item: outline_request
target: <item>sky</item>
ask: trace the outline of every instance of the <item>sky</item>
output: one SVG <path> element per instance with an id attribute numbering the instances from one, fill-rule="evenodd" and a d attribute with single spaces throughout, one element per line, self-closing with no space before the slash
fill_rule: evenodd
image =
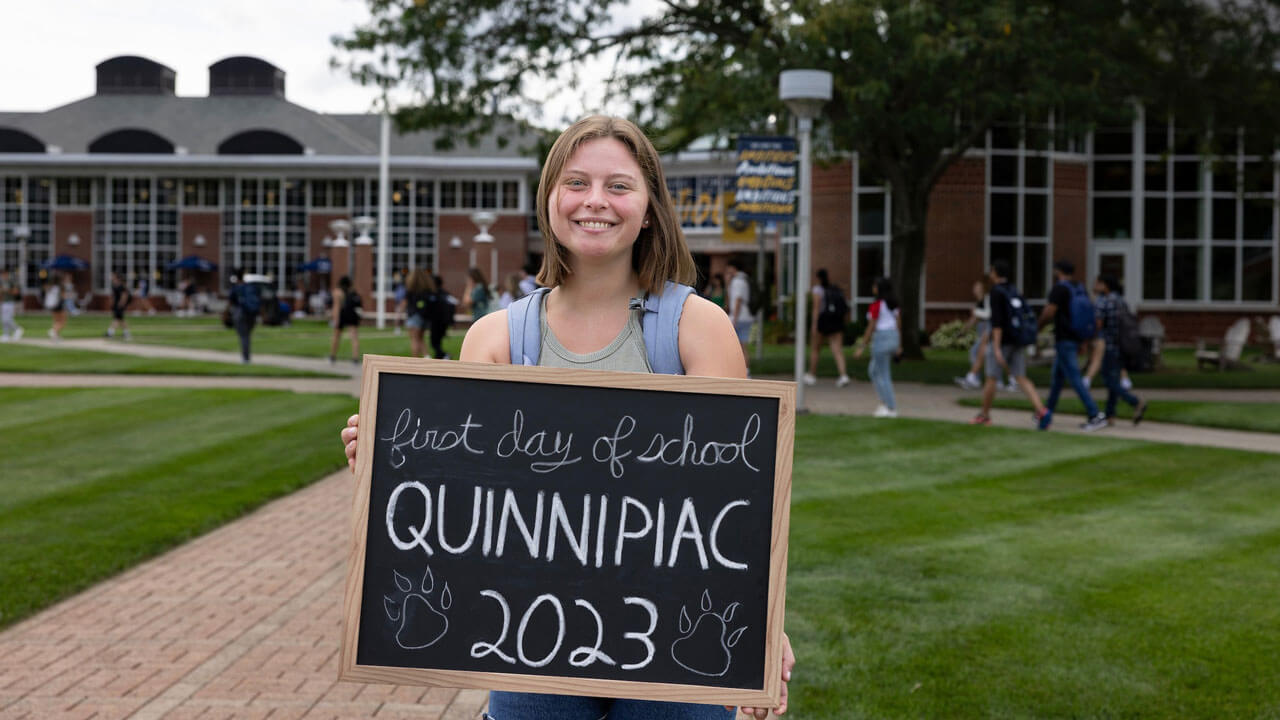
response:
<path id="1" fill-rule="evenodd" d="M 9 29 L 0 50 L 7 72 L 0 75 L 0 111 L 43 111 L 94 94 L 96 64 L 117 55 L 141 55 L 176 71 L 176 89 L 178 96 L 207 95 L 209 65 L 228 56 L 251 55 L 269 61 L 286 72 L 286 97 L 296 103 L 321 112 L 363 112 L 371 110 L 377 91 L 359 85 L 328 65 L 334 53 L 329 37 L 346 33 L 370 16 L 363 0 L 308 0 L 299 3 L 276 0 L 209 0 L 205 2 L 180 2 L 152 0 L 115 0 L 103 3 L 84 0 L 3 0 L 4 23 Z"/>
<path id="2" fill-rule="evenodd" d="M 96 64 L 119 55 L 140 55 L 174 69 L 178 96 L 204 96 L 208 90 L 208 66 L 229 56 L 248 55 L 264 59 L 285 71 L 286 99 L 316 111 L 331 113 L 372 112 L 378 91 L 361 86 L 328 64 L 335 53 L 330 37 L 345 33 L 370 18 L 365 0 L 208 0 L 199 3 L 168 0 L 114 0 L 105 3 L 88 0 L 0 0 L 0 15 L 7 30 L 0 55 L 7 72 L 0 74 L 0 111 L 45 111 L 94 94 Z M 581 114 L 582 100 L 559 99 L 572 116 Z M 408 102 L 409 94 L 393 93 L 392 102 Z M 648 6 L 650 0 L 641 0 L 632 6 Z"/>

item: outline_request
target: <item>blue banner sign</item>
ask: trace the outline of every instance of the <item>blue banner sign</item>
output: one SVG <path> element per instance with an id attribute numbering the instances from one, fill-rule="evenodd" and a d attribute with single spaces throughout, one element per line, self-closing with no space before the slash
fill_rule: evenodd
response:
<path id="1" fill-rule="evenodd" d="M 797 210 L 798 195 L 797 147 L 795 138 L 783 136 L 740 136 L 737 141 L 736 186 L 735 217 L 740 220 L 788 222 L 793 220 Z"/>

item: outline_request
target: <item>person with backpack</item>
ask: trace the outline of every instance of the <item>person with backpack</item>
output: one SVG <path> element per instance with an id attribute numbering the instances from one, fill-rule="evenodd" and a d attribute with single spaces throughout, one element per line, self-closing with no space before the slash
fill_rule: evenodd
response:
<path id="1" fill-rule="evenodd" d="M 749 364 L 748 344 L 752 327 L 754 323 L 754 316 L 751 310 L 751 285 L 749 277 L 740 262 L 731 258 L 725 266 L 729 277 L 726 299 L 726 311 L 732 322 L 740 344 L 744 362 Z"/>
<path id="2" fill-rule="evenodd" d="M 1093 303 L 1084 287 L 1073 280 L 1074 266 L 1069 260 L 1060 259 L 1052 266 L 1055 282 L 1048 296 L 1047 303 L 1040 316 L 1040 325 L 1050 321 L 1054 322 L 1055 352 L 1049 393 L 1045 406 L 1048 412 L 1037 423 L 1041 431 L 1048 428 L 1064 385 L 1070 385 L 1085 407 L 1087 420 L 1079 426 L 1082 431 L 1091 432 L 1108 426 L 1106 416 L 1101 413 L 1083 382 L 1078 363 L 1080 346 L 1095 337 L 1097 332 L 1096 316 Z"/>
<path id="3" fill-rule="evenodd" d="M 998 383 L 1002 373 L 1010 377 L 1023 392 L 1033 406 L 1033 419 L 1039 424 L 1049 415 L 1048 411 L 1042 403 L 1034 385 L 1027 376 L 1025 348 L 1036 343 L 1037 327 L 1035 314 L 1013 284 L 1009 281 L 1010 271 L 1007 261 L 998 258 L 992 264 L 988 275 L 991 283 L 990 298 L 990 340 L 986 347 L 985 374 L 981 410 L 969 423 L 976 425 L 991 425 L 990 414 Z"/>
<path id="4" fill-rule="evenodd" d="M 866 332 L 854 352 L 854 358 L 860 358 L 866 346 L 871 348 L 871 359 L 868 369 L 868 375 L 874 386 L 880 401 L 872 416 L 879 418 L 897 418 L 896 401 L 891 378 L 891 367 L 893 360 L 901 356 L 901 320 L 897 301 L 889 278 L 883 277 L 873 282 L 872 291 L 876 298 L 869 308 L 867 315 L 868 323 Z"/>
<path id="5" fill-rule="evenodd" d="M 809 370 L 802 378 L 806 385 L 816 385 L 816 373 L 821 347 L 824 342 L 829 346 L 833 355 L 839 375 L 835 383 L 836 387 L 844 387 L 850 383 L 843 351 L 844 329 L 849 309 L 843 293 L 839 287 L 830 283 L 826 268 L 816 271 L 818 283 L 812 287 L 811 293 L 814 311 L 811 329 L 812 342 L 810 347 Z"/>
<path id="6" fill-rule="evenodd" d="M 251 357 L 251 335 L 261 310 L 261 300 L 260 289 L 257 284 L 246 280 L 243 268 L 237 268 L 231 277 L 232 288 L 229 296 L 232 324 L 239 338 L 243 364 L 249 364 Z"/>
<path id="7" fill-rule="evenodd" d="M 106 337 L 110 338 L 115 336 L 117 330 L 122 331 L 123 339 L 128 340 L 132 338 L 125 316 L 126 311 L 132 300 L 132 294 L 118 273 L 111 273 L 111 303 L 112 321 L 105 333 Z"/>
<path id="8" fill-rule="evenodd" d="M 546 248 L 537 281 L 544 286 L 509 306 L 476 320 L 464 338 L 461 357 L 463 361 L 707 376 L 745 379 L 746 368 L 733 325 L 720 308 L 693 292 L 696 270 L 668 190 L 657 151 L 636 125 L 620 118 L 593 116 L 577 121 L 554 142 L 543 165 L 536 198 L 537 215 Z M 496 718 L 555 718 L 559 720 L 596 720 L 603 717 L 664 718 L 671 720 L 733 720 L 734 710 L 716 705 L 494 691 L 489 696 L 489 713 Z M 796 660 L 784 633 L 780 714 L 786 710 L 787 686 Z M 354 470 L 359 418 L 353 415 L 340 433 L 347 457 Z M 762 720 L 769 711 L 764 708 L 742 708 Z"/>
<path id="9" fill-rule="evenodd" d="M 340 278 L 337 291 L 334 296 L 331 314 L 332 335 L 329 357 L 330 364 L 335 364 L 343 329 L 350 328 L 352 351 L 352 363 L 360 364 L 358 328 L 360 323 L 362 301 L 359 293 L 352 288 L 352 282 L 349 276 L 344 275 Z"/>
<path id="10" fill-rule="evenodd" d="M 1134 408 L 1132 421 L 1135 426 L 1141 422 L 1147 408 L 1147 403 L 1140 400 L 1121 384 L 1121 374 L 1127 356 L 1131 357 L 1142 352 L 1140 340 L 1137 334 L 1136 321 L 1119 291 L 1118 281 L 1113 277 L 1101 274 L 1095 282 L 1097 321 L 1100 339 L 1104 344 L 1101 372 L 1108 394 L 1104 412 L 1108 425 L 1113 425 L 1118 400 L 1123 400 Z"/>
<path id="11" fill-rule="evenodd" d="M 405 310 L 405 325 L 408 329 L 411 347 L 411 357 L 420 358 L 425 356 L 424 334 L 437 310 L 436 305 L 439 301 L 434 278 L 430 272 L 421 267 L 410 272 L 406 281 L 404 302 Z"/>

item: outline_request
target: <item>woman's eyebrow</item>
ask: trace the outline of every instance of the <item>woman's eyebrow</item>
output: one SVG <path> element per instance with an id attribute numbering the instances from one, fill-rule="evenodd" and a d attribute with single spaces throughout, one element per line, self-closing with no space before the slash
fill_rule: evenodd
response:
<path id="1" fill-rule="evenodd" d="M 637 178 L 633 175 L 626 172 L 619 171 L 606 175 L 606 179 L 610 180 L 622 178 L 634 182 L 638 182 Z M 568 175 L 589 176 L 592 174 L 587 171 L 579 168 L 566 167 L 561 175 Z"/>

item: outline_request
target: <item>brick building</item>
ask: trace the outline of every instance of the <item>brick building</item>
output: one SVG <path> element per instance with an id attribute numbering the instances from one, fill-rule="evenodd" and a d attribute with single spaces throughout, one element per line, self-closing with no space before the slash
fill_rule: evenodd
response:
<path id="1" fill-rule="evenodd" d="M 350 271 L 365 297 L 373 296 L 374 248 L 332 248 L 333 220 L 378 215 L 378 115 L 316 113 L 286 100 L 284 73 L 260 58 L 230 57 L 211 66 L 208 97 L 176 97 L 173 70 L 145 58 L 122 56 L 99 63 L 95 95 L 43 113 L 0 113 L 0 266 L 25 269 L 30 305 L 40 284 L 40 263 L 60 254 L 79 257 L 91 267 L 74 275 L 80 291 L 105 295 L 111 273 L 150 276 L 161 291 L 175 289 L 180 272 L 167 266 L 191 254 L 216 262 L 219 270 L 195 278 L 209 290 L 224 290 L 231 267 L 272 275 L 281 291 L 303 283 L 329 282 Z M 1121 278 L 1140 314 L 1161 317 L 1172 340 L 1218 335 L 1237 317 L 1280 313 L 1277 237 L 1280 176 L 1273 145 L 1244 131 L 1215 133 L 1211 154 L 1202 153 L 1201 138 L 1150 112 L 1077 138 L 1047 125 L 998 126 L 944 174 L 931 196 L 923 287 L 926 328 L 968 313 L 971 285 L 997 257 L 1009 261 L 1020 289 L 1034 302 L 1042 302 L 1049 289 L 1051 263 L 1060 256 L 1073 260 L 1083 278 L 1105 272 Z M 509 124 L 474 146 L 437 147 L 437 133 L 392 133 L 389 268 L 433 268 L 456 294 L 470 266 L 480 267 L 494 284 L 541 252 L 542 242 L 531 219 L 538 162 L 521 151 L 536 140 L 531 131 Z M 793 293 L 794 244 L 787 228 L 766 233 L 731 220 L 734 154 L 705 145 L 665 157 L 667 179 L 689 244 L 703 274 L 723 271 L 727 258 L 738 256 L 754 269 L 756 248 L 765 246 L 766 272 L 784 297 Z M 813 167 L 813 268 L 825 268 L 861 305 L 869 301 L 870 282 L 889 271 L 892 194 L 853 157 Z M 321 256 L 334 260 L 334 276 L 318 279 L 298 267 Z M 493 213 L 492 243 L 477 243 L 476 212 Z"/>

